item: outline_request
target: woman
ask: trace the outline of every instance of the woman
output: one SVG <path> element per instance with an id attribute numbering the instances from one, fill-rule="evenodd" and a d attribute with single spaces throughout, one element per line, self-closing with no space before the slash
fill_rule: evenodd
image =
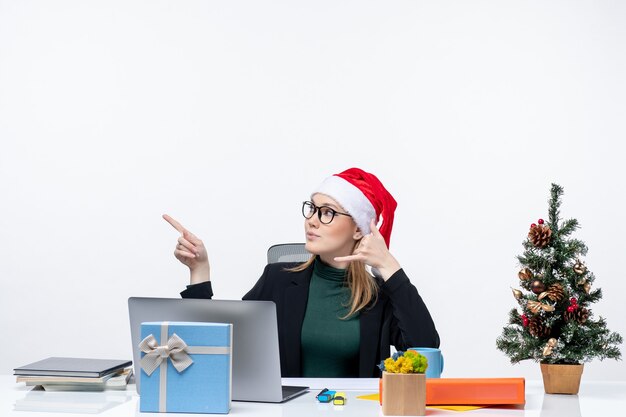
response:
<path id="1" fill-rule="evenodd" d="M 311 200 L 303 203 L 304 224 L 307 250 L 315 256 L 303 264 L 268 264 L 256 285 L 244 296 L 243 300 L 270 300 L 276 302 L 278 322 L 281 369 L 283 377 L 380 377 L 378 363 L 390 355 L 390 344 L 398 350 L 405 350 L 410 347 L 439 347 L 439 337 L 427 308 L 398 262 L 388 250 L 396 202 L 377 177 L 357 168 L 352 168 L 328 178 L 312 193 Z M 190 285 L 180 294 L 185 298 L 212 298 L 209 261 L 203 242 L 169 216 L 164 215 L 165 219 L 181 233 L 174 253 L 176 258 L 191 269 Z M 366 264 L 378 271 L 375 277 L 367 272 Z M 381 215 L 383 220 L 379 230 L 376 225 Z"/>

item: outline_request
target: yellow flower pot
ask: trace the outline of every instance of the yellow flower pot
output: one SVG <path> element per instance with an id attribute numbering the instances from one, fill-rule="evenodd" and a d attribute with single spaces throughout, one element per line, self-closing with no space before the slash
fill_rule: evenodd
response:
<path id="1" fill-rule="evenodd" d="M 383 415 L 416 416 L 425 416 L 426 390 L 426 379 L 425 374 L 412 373 L 408 374 L 394 373 L 383 372 L 382 383 L 383 387 L 382 394 L 382 409 Z"/>

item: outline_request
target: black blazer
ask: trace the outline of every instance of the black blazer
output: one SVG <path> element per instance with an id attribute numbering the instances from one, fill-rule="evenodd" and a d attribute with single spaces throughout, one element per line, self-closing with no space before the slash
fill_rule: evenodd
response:
<path id="1" fill-rule="evenodd" d="M 381 361 L 390 356 L 390 345 L 394 345 L 397 350 L 405 350 L 410 347 L 439 347 L 439 337 L 429 311 L 417 291 L 401 268 L 385 282 L 378 278 L 379 289 L 377 301 L 360 312 L 360 336 L 359 377 L 380 377 L 380 371 L 377 366 Z M 262 276 L 255 285 L 242 299 L 247 300 L 266 300 L 275 302 L 277 310 L 281 370 L 283 377 L 301 377 L 301 330 L 304 318 L 313 266 L 299 272 L 290 272 L 285 270 L 299 264 L 291 263 L 274 263 L 266 266 Z M 184 298 L 212 298 L 213 294 L 210 281 L 190 286 L 180 294 Z"/>

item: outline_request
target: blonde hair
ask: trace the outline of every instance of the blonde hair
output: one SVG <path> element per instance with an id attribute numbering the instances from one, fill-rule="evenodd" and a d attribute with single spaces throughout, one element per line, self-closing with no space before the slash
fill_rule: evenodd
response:
<path id="1" fill-rule="evenodd" d="M 378 286 L 375 280 L 367 271 L 363 262 L 359 261 L 351 261 L 347 269 L 347 285 L 350 290 L 350 299 L 349 303 L 350 311 L 341 319 L 346 319 L 361 311 L 373 301 L 377 300 L 378 292 Z M 300 272 L 310 267 L 315 261 L 316 256 L 312 256 L 309 260 L 296 267 L 287 269 L 289 272 Z M 354 244 L 353 253 L 359 247 L 360 240 Z"/>

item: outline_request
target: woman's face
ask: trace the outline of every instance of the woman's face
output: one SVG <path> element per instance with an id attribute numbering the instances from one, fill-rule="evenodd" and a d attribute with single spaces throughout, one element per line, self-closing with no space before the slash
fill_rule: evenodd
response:
<path id="1" fill-rule="evenodd" d="M 356 224 L 351 217 L 343 215 L 335 215 L 332 221 L 328 224 L 321 223 L 317 212 L 309 219 L 305 219 L 306 250 L 313 254 L 320 256 L 324 262 L 334 266 L 333 258 L 337 256 L 344 256 L 352 254 L 355 242 L 361 238 L 362 236 Z M 345 213 L 345 210 L 333 199 L 323 194 L 316 194 L 312 196 L 312 201 L 316 207 L 329 207 L 338 212 Z"/>

